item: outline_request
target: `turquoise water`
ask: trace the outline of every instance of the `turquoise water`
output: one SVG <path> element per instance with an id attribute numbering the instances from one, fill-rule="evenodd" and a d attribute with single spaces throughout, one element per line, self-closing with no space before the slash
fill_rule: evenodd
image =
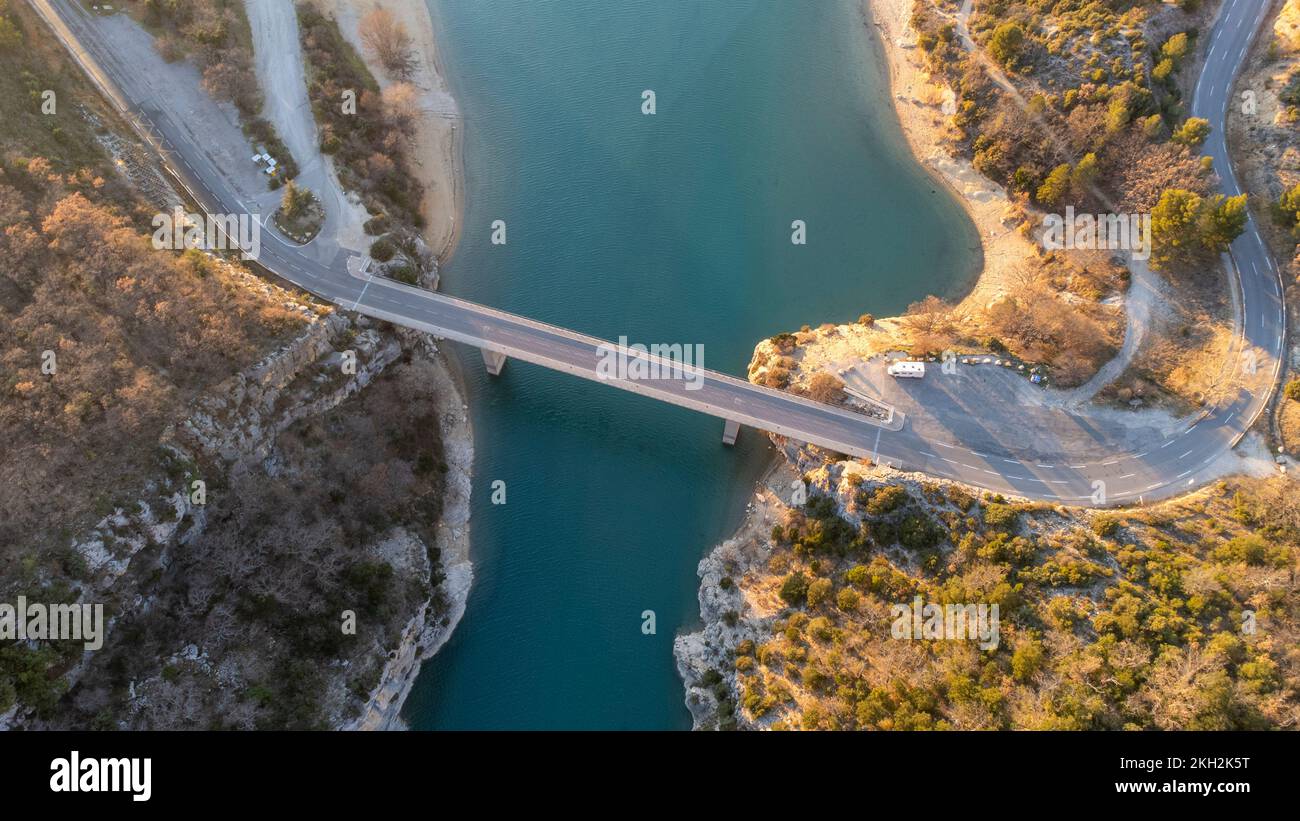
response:
<path id="1" fill-rule="evenodd" d="M 620 0 L 431 0 L 447 70 L 466 117 L 467 211 L 463 236 L 442 283 L 453 294 L 607 338 L 704 345 L 705 366 L 743 376 L 757 339 L 803 325 L 893 313 L 930 292 L 951 293 L 966 286 L 978 267 L 978 236 L 955 202 L 914 164 L 892 115 L 886 79 L 856 0 Z M 698 623 L 696 563 L 735 528 L 772 451 L 764 435 L 747 429 L 734 449 L 721 445 L 722 421 L 513 360 L 498 379 L 485 376 L 477 352 L 463 351 L 477 444 L 472 530 L 475 583 L 465 617 L 449 643 L 424 669 L 404 711 L 413 728 L 688 728 L 689 720 L 671 652 L 674 634 Z M 791 220 L 808 224 L 808 245 L 791 245 Z M 491 245 L 490 224 L 506 221 L 507 245 Z M 643 89 L 657 92 L 657 114 L 640 113 Z M 506 481 L 507 504 L 491 505 L 489 485 Z M 654 610 L 658 633 L 643 636 L 641 613 Z"/>

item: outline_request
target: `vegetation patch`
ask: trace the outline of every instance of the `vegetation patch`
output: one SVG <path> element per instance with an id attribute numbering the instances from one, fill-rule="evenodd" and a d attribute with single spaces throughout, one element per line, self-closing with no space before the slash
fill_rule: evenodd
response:
<path id="1" fill-rule="evenodd" d="M 722 713 L 717 726 L 783 729 L 1264 729 L 1290 726 L 1300 708 L 1300 662 L 1293 651 L 1300 637 L 1300 593 L 1295 582 L 1300 546 L 1300 495 L 1290 479 L 1230 481 L 1181 500 L 1140 510 L 1098 513 L 1033 504 L 1014 504 L 987 494 L 978 501 L 956 486 L 861 483 L 819 475 L 819 494 L 801 508 L 787 508 L 769 538 L 723 557 L 722 570 L 738 584 L 742 605 L 729 649 L 730 669 L 714 685 Z M 894 608 L 918 599 L 941 606 L 998 605 L 997 647 L 967 640 L 898 635 Z M 934 540 L 908 538 L 909 529 L 927 531 L 926 519 L 936 524 Z"/>
<path id="2" fill-rule="evenodd" d="M 309 190 L 298 186 L 291 179 L 285 186 L 281 204 L 273 214 L 274 223 L 281 232 L 300 244 L 306 244 L 316 237 L 325 222 L 324 210 L 317 196 Z"/>
<path id="3" fill-rule="evenodd" d="M 419 109 L 419 91 L 409 83 L 398 82 L 381 92 L 378 83 L 340 31 L 336 21 L 324 15 L 308 2 L 296 4 L 309 79 L 309 94 L 320 131 L 322 151 L 334 156 L 343 186 L 359 195 L 373 219 L 392 219 L 415 228 L 423 228 L 421 209 L 422 189 L 410 169 L 409 146 Z"/>

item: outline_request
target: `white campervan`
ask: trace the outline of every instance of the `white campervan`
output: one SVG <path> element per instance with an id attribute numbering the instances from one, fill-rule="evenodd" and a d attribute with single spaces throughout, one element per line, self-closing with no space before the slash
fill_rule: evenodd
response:
<path id="1" fill-rule="evenodd" d="M 924 362 L 899 361 L 890 365 L 887 369 L 888 374 L 895 377 L 916 378 L 922 378 L 925 374 L 925 367 Z"/>

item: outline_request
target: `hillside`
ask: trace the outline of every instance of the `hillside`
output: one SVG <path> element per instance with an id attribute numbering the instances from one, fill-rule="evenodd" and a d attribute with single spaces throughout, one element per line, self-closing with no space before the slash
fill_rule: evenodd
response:
<path id="1" fill-rule="evenodd" d="M 1300 593 L 1296 578 L 1300 547 L 1300 496 L 1292 479 L 1231 481 L 1161 506 L 1108 513 L 1022 504 L 911 476 L 879 473 L 854 462 L 831 462 L 808 450 L 787 453 L 805 472 L 807 504 L 788 504 L 798 473 L 784 467 L 770 476 L 743 531 L 714 550 L 700 565 L 703 631 L 678 638 L 677 653 L 696 727 L 758 729 L 1257 729 L 1294 727 L 1300 718 Z M 914 606 L 969 607 L 999 607 L 992 633 L 898 635 L 894 606 Z"/>
<path id="2" fill-rule="evenodd" d="M 0 454 L 0 601 L 102 604 L 109 631 L 102 648 L 84 653 L 81 641 L 0 642 L 0 728 L 150 728 L 392 726 L 414 670 L 455 625 L 471 578 L 462 543 L 472 449 L 458 388 L 430 340 L 360 320 L 262 278 L 235 255 L 154 246 L 154 219 L 184 202 L 148 151 L 87 84 L 27 6 L 0 3 L 0 310 L 0 433 L 8 444 Z M 165 19 L 151 21 L 165 46 L 169 37 L 204 43 L 202 31 Z M 211 67 L 213 42 L 195 58 Z M 205 21 L 211 4 L 185 10 Z M 223 12 L 222 25 L 242 19 Z"/>

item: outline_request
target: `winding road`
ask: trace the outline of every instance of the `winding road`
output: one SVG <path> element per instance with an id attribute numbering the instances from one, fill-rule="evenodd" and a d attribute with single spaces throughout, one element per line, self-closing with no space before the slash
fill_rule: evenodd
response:
<path id="1" fill-rule="evenodd" d="M 883 376 L 883 362 L 863 364 L 852 375 L 895 407 L 907 409 L 886 422 L 705 370 L 692 391 L 691 380 L 611 380 L 598 376 L 597 365 L 608 342 L 438 293 L 362 274 L 355 255 L 323 235 L 306 248 L 292 244 L 267 227 L 258 263 L 274 274 L 342 308 L 611 385 L 739 423 L 906 470 L 915 470 L 1008 494 L 1081 505 L 1124 504 L 1176 495 L 1218 475 L 1206 469 L 1239 441 L 1270 402 L 1278 382 L 1286 333 L 1280 274 L 1252 220 L 1228 254 L 1243 310 L 1240 343 L 1242 354 L 1231 397 L 1173 431 L 1119 424 L 1108 409 L 1064 410 L 1033 402 L 1025 391 L 1038 391 L 1021 378 L 995 366 L 963 367 L 950 376 L 935 369 L 923 380 L 895 380 Z M 162 157 L 167 168 L 208 214 L 251 213 L 205 150 L 202 136 L 193 135 L 104 36 L 103 20 L 71 0 L 29 0 L 92 79 Z M 1204 149 L 1221 172 L 1225 194 L 1240 193 L 1225 146 L 1224 125 L 1235 77 L 1265 14 L 1262 4 L 1245 0 L 1225 0 L 1210 36 L 1208 55 L 1193 101 L 1193 115 L 1207 118 L 1214 127 Z"/>

